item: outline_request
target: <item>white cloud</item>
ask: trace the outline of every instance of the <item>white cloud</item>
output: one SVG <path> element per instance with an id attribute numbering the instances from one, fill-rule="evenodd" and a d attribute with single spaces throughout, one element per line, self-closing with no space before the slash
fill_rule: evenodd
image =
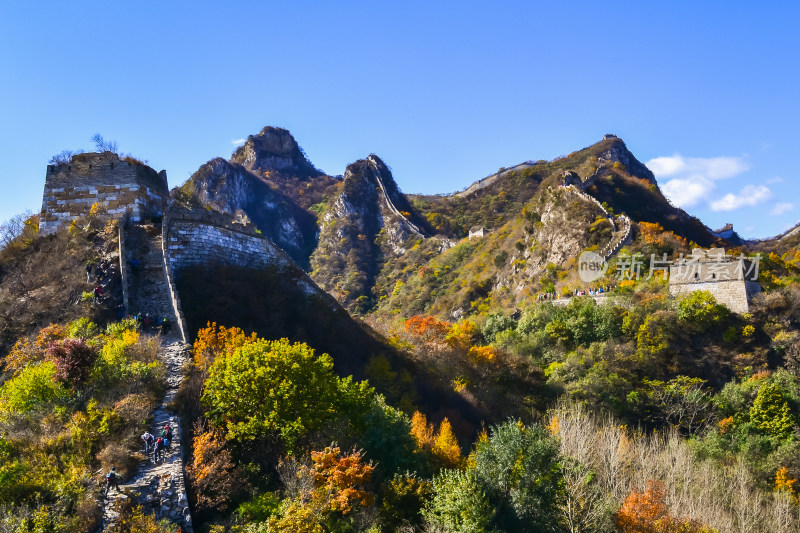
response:
<path id="1" fill-rule="evenodd" d="M 785 180 L 781 177 L 776 177 L 766 180 L 767 185 L 768 184 L 780 183 L 784 181 Z"/>
<path id="2" fill-rule="evenodd" d="M 243 138 L 241 139 L 230 140 L 231 144 L 232 144 L 237 146 L 242 144 L 247 140 Z"/>
<path id="3" fill-rule="evenodd" d="M 776 215 L 780 215 L 792 210 L 794 208 L 794 204 L 790 203 L 780 202 L 775 204 L 775 205 L 769 214 Z"/>
<path id="4" fill-rule="evenodd" d="M 705 158 L 690 158 L 684 157 L 679 154 L 671 156 L 663 156 L 654 158 L 646 162 L 646 166 L 654 173 L 657 178 L 680 177 L 684 178 L 688 176 L 697 175 L 713 180 L 729 178 L 747 171 L 750 167 L 744 157 L 725 156 Z"/>
<path id="5" fill-rule="evenodd" d="M 688 208 L 696 205 L 704 200 L 708 201 L 716 188 L 715 181 L 733 177 L 747 171 L 750 167 L 745 157 L 725 156 L 703 158 L 685 157 L 678 154 L 656 157 L 646 162 L 647 166 L 661 183 L 661 189 L 667 198 L 675 205 L 682 208 Z"/>
<path id="6" fill-rule="evenodd" d="M 769 199 L 772 195 L 770 189 L 762 185 L 757 186 L 751 185 L 747 185 L 737 194 L 729 193 L 718 200 L 711 202 L 710 206 L 713 211 L 729 211 L 749 206 L 753 206 Z"/>
<path id="7" fill-rule="evenodd" d="M 692 207 L 702 200 L 708 197 L 715 187 L 714 183 L 707 179 L 701 176 L 692 176 L 685 179 L 677 178 L 667 182 L 660 188 L 666 197 L 675 205 L 682 208 Z"/>

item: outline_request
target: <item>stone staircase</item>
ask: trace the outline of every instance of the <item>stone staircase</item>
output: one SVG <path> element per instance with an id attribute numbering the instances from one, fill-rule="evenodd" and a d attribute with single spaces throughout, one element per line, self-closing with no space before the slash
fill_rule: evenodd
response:
<path id="1" fill-rule="evenodd" d="M 597 199 L 574 185 L 571 184 L 562 186 L 564 189 L 597 206 L 605 215 L 612 227 L 613 234 L 611 240 L 599 253 L 606 261 L 616 254 L 623 246 L 629 242 L 632 232 L 630 219 L 627 215 L 623 214 L 612 216 L 602 204 Z"/>
<path id="2" fill-rule="evenodd" d="M 167 369 L 168 388 L 161 404 L 153 413 L 153 419 L 149 431 L 158 437 L 162 429 L 168 422 L 172 428 L 173 438 L 171 448 L 158 463 L 154 462 L 152 455 L 141 462 L 132 478 L 120 484 L 120 492 L 112 489 L 103 500 L 103 520 L 100 531 L 106 531 L 114 526 L 119 516 L 118 506 L 124 499 L 141 506 L 145 513 L 154 515 L 157 520 L 165 519 L 172 523 L 181 526 L 181 533 L 193 533 L 192 522 L 186 494 L 184 474 L 184 451 L 180 418 L 169 408 L 176 395 L 183 377 L 182 370 L 185 362 L 189 356 L 189 346 L 179 341 L 165 339 L 158 355 Z"/>
<path id="3" fill-rule="evenodd" d="M 170 449 L 156 464 L 152 455 L 140 462 L 134 475 L 120 484 L 120 491 L 113 490 L 102 500 L 103 518 L 99 531 L 112 529 L 119 517 L 119 505 L 126 500 L 142 507 L 145 513 L 154 515 L 157 520 L 164 519 L 181 527 L 181 533 L 192 533 L 192 521 L 185 490 L 184 467 L 186 442 L 181 434 L 181 419 L 170 409 L 184 378 L 183 368 L 190 355 L 190 346 L 182 340 L 182 330 L 172 302 L 170 284 L 165 266 L 161 224 L 134 225 L 129 223 L 121 234 L 124 239 L 124 257 L 120 261 L 123 272 L 123 286 L 130 314 L 148 313 L 153 317 L 168 317 L 172 326 L 170 333 L 160 336 L 161 346 L 158 355 L 166 370 L 167 389 L 160 405 L 153 411 L 149 431 L 158 438 L 166 424 L 171 425 L 173 437 Z M 135 267 L 130 264 L 135 259 L 139 263 Z"/>
<path id="4" fill-rule="evenodd" d="M 129 313 L 134 315 L 138 313 L 148 313 L 152 316 L 167 317 L 174 329 L 178 323 L 170 296 L 169 286 L 165 272 L 162 242 L 162 228 L 160 224 L 150 224 L 148 225 L 131 225 L 125 230 L 126 237 L 125 250 L 128 278 L 126 282 L 128 294 Z M 134 259 L 139 261 L 139 267 L 132 267 L 131 263 Z"/>
<path id="5" fill-rule="evenodd" d="M 613 235 L 611 241 L 603 249 L 600 254 L 606 261 L 618 253 L 621 248 L 629 242 L 632 234 L 631 219 L 624 214 L 616 216 L 616 230 Z"/>

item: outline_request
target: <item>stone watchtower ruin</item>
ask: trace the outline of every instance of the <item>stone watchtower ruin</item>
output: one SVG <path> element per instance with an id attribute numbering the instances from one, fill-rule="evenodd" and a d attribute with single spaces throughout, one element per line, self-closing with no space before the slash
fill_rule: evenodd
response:
<path id="1" fill-rule="evenodd" d="M 726 255 L 723 248 L 714 248 L 707 250 L 695 248 L 689 256 L 682 256 L 669 267 L 669 290 L 672 295 L 682 295 L 701 290 L 710 292 L 717 301 L 737 313 L 747 313 L 753 296 L 762 291 L 758 279 L 758 259 Z"/>
<path id="2" fill-rule="evenodd" d="M 88 215 L 92 205 L 98 203 L 110 218 L 120 219 L 126 216 L 132 221 L 137 222 L 147 218 L 160 218 L 165 211 L 169 194 L 166 171 L 157 172 L 148 166 L 129 158 L 122 159 L 116 154 L 108 151 L 101 153 L 86 153 L 73 156 L 69 162 L 47 166 L 40 225 L 40 233 L 45 234 L 53 233 L 62 225 L 73 221 L 80 217 Z"/>

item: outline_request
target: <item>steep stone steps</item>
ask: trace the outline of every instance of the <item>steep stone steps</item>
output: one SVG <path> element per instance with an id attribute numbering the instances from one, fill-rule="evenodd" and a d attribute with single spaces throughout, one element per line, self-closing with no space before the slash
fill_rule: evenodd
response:
<path id="1" fill-rule="evenodd" d="M 175 311 L 169 296 L 169 289 L 165 273 L 161 225 L 131 225 L 125 232 L 126 243 L 125 250 L 129 276 L 127 282 L 129 298 L 129 313 L 133 314 L 142 313 L 148 313 L 152 316 L 167 317 L 174 328 L 177 323 Z M 137 267 L 133 267 L 131 262 L 135 259 L 140 263 Z"/>
<path id="2" fill-rule="evenodd" d="M 597 206 L 605 215 L 612 227 L 613 233 L 610 241 L 599 253 L 606 261 L 614 256 L 623 246 L 629 242 L 631 235 L 631 220 L 627 215 L 623 214 L 612 216 L 604 206 L 594 197 L 572 184 L 560 186 L 564 189 Z"/>
<path id="3" fill-rule="evenodd" d="M 142 506 L 145 513 L 152 514 L 158 519 L 164 519 L 181 526 L 182 533 L 192 533 L 192 522 L 186 495 L 184 473 L 184 440 L 181 434 L 181 425 L 180 418 L 168 408 L 174 399 L 183 378 L 182 369 L 189 355 L 189 346 L 173 339 L 164 339 L 159 357 L 167 370 L 168 387 L 161 404 L 153 413 L 153 420 L 148 431 L 159 437 L 161 430 L 168 423 L 172 428 L 173 440 L 169 451 L 164 454 L 164 458 L 156 463 L 151 455 L 141 462 L 132 478 L 120 484 L 120 491 L 111 490 L 103 501 L 103 522 L 99 531 L 106 531 L 114 525 L 119 517 L 118 507 L 125 499 Z"/>

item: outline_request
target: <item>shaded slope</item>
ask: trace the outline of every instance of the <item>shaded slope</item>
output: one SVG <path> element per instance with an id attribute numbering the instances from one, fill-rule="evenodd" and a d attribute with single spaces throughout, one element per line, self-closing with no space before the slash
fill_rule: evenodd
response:
<path id="1" fill-rule="evenodd" d="M 194 334 L 208 322 L 239 327 L 248 332 L 254 331 L 265 339 L 287 338 L 294 342 L 305 342 L 319 353 L 328 353 L 333 357 L 335 371 L 342 376 L 352 375 L 357 379 L 367 379 L 394 404 L 409 409 L 418 404 L 431 414 L 447 409 L 459 412 L 472 424 L 477 424 L 479 416 L 473 407 L 389 345 L 368 326 L 351 318 L 331 297 L 321 291 L 309 290 L 304 273 L 291 265 L 254 269 L 221 265 L 191 267 L 182 271 L 178 284 L 188 328 Z M 386 371 L 380 370 L 384 361 L 397 379 L 385 380 Z"/>

